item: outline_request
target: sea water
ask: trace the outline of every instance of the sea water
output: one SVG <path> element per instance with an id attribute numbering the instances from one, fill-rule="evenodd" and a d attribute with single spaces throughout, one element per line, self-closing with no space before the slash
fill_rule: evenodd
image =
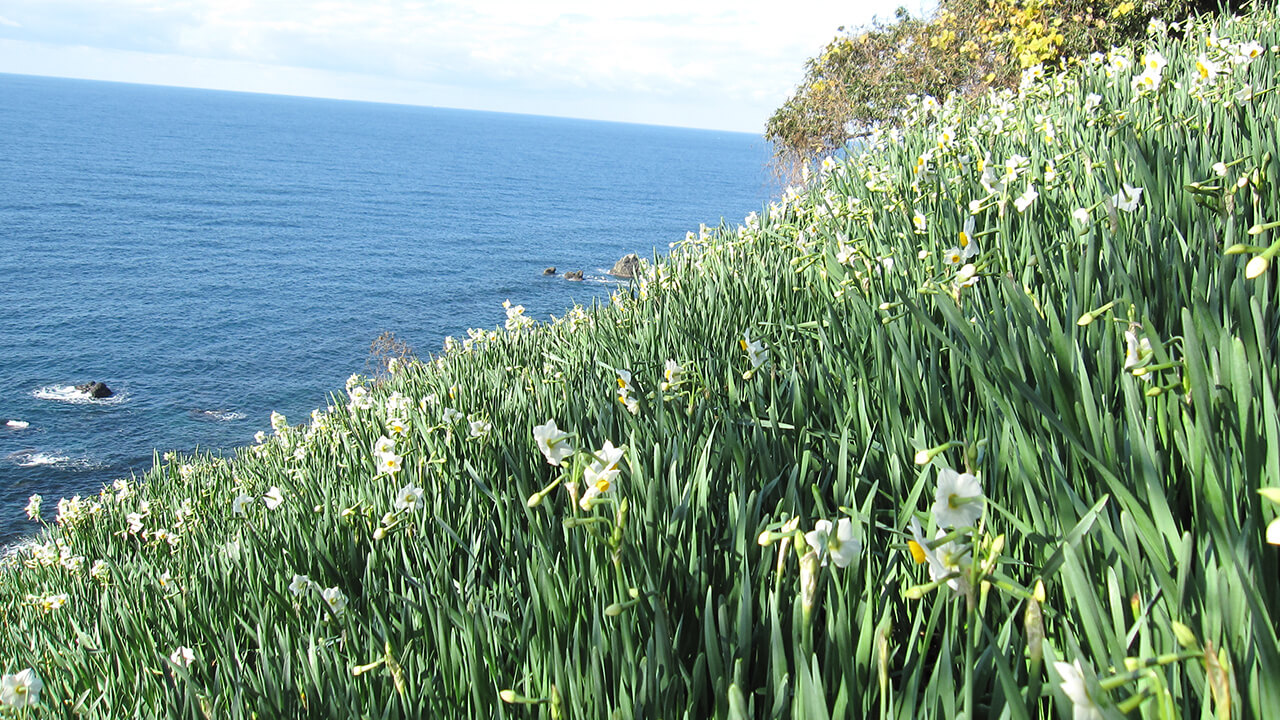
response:
<path id="1" fill-rule="evenodd" d="M 0 506 L 0 542 L 34 529 L 21 510 L 30 494 L 40 493 L 48 509 L 62 496 L 96 493 L 104 483 L 148 469 L 155 452 L 226 449 L 251 442 L 275 410 L 298 422 L 367 365 L 370 342 L 387 330 L 423 355 L 438 350 L 444 337 L 501 325 L 507 299 L 540 320 L 604 298 L 617 284 L 606 272 L 626 252 L 650 257 L 703 223 L 736 222 L 769 198 L 768 146 L 754 135 L 516 115 L 7 75 L 0 75 Z M 87 381 L 104 381 L 116 395 L 95 401 L 74 388 Z M 584 270 L 585 283 L 562 279 L 568 270 Z"/>

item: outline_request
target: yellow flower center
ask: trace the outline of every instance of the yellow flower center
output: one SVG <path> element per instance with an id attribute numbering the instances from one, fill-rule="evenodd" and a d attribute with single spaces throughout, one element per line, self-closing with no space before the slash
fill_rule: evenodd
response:
<path id="1" fill-rule="evenodd" d="M 914 540 L 908 540 L 908 546 L 915 564 L 922 564 L 926 562 L 926 555 L 921 545 Z"/>

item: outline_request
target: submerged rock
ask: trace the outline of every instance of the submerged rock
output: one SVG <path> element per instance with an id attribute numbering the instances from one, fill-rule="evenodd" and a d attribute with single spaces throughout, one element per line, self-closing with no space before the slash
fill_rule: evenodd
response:
<path id="1" fill-rule="evenodd" d="M 621 258 L 613 267 L 610 272 L 611 275 L 621 278 L 628 279 L 634 278 L 640 264 L 640 258 L 634 253 L 630 253 Z"/>
<path id="2" fill-rule="evenodd" d="M 101 399 L 113 396 L 114 392 L 107 386 L 104 383 L 95 381 L 75 386 L 77 391 L 96 399 Z"/>

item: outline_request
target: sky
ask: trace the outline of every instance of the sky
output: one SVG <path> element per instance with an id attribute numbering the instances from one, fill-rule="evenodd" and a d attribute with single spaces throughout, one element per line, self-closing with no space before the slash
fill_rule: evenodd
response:
<path id="1" fill-rule="evenodd" d="M 805 60 L 820 52 L 841 26 L 854 27 L 891 16 L 900 4 L 918 14 L 925 6 L 923 0 L 840 2 L 833 0 L 653 0 L 281 0 L 6 0 L 0 4 L 0 72 L 461 108 L 761 133 L 767 120 L 803 77 Z"/>

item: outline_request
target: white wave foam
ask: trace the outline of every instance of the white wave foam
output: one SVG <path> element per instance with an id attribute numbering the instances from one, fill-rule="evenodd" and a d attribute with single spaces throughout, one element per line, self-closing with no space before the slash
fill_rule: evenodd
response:
<path id="1" fill-rule="evenodd" d="M 73 460 L 68 456 L 53 453 L 28 450 L 24 450 L 12 453 L 7 457 L 21 467 L 33 467 L 65 464 Z"/>
<path id="2" fill-rule="evenodd" d="M 35 390 L 31 393 L 35 398 L 63 402 L 78 404 L 90 403 L 95 404 L 114 404 L 124 401 L 125 395 L 119 392 L 107 398 L 94 398 L 87 393 L 77 390 L 74 385 L 48 385 Z"/>
<path id="3" fill-rule="evenodd" d="M 15 420 L 9 420 L 6 422 L 6 426 L 15 429 L 24 429 L 29 427 L 30 423 L 26 421 L 19 420 L 13 419 Z"/>
<path id="4" fill-rule="evenodd" d="M 53 451 L 21 450 L 9 454 L 6 459 L 20 467 L 28 468 L 39 467 L 52 467 L 77 470 L 92 469 L 100 466 L 85 458 L 76 458 Z"/>
<path id="5" fill-rule="evenodd" d="M 197 410 L 196 412 L 199 417 L 221 422 L 240 420 L 245 419 L 247 416 L 243 413 L 235 411 L 223 410 Z"/>

